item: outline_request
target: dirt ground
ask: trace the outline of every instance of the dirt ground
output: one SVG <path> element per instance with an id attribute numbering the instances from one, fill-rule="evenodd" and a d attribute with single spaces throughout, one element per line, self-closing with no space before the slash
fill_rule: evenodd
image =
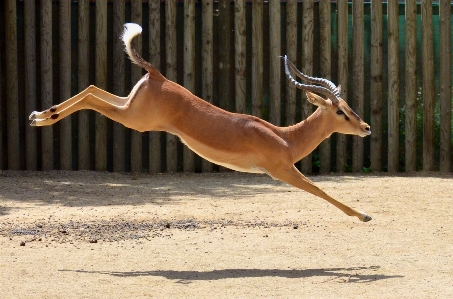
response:
<path id="1" fill-rule="evenodd" d="M 354 298 L 453 298 L 453 176 L 428 173 L 394 176 L 379 174 L 315 176 L 310 178 L 328 193 L 344 203 L 366 212 L 374 218 L 366 224 L 347 216 L 321 199 L 263 175 L 253 175 L 236 173 L 139 175 L 87 172 L 20 172 L 4 171 L 0 178 L 0 298 Z"/>

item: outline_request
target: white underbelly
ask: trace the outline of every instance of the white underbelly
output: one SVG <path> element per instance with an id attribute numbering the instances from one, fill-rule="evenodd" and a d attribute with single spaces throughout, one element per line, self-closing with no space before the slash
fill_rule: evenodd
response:
<path id="1" fill-rule="evenodd" d="M 203 158 L 210 162 L 236 171 L 250 173 L 257 173 L 262 174 L 267 173 L 260 168 L 255 166 L 246 167 L 242 167 L 231 163 L 226 162 L 222 162 L 219 160 L 225 160 L 223 156 L 222 159 L 213 159 L 206 156 L 192 147 L 182 138 L 181 137 L 181 141 L 185 144 L 193 151 L 198 155 Z M 245 161 L 243 160 L 247 157 L 238 157 L 238 160 Z M 221 155 L 219 152 L 217 155 Z M 223 155 L 227 155 L 226 153 Z"/>

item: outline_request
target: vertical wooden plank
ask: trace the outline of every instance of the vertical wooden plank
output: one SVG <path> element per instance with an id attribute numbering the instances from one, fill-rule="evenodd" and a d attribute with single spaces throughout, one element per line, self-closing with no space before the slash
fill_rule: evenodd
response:
<path id="1" fill-rule="evenodd" d="M 142 140 L 143 134 L 140 132 L 131 129 L 131 172 L 136 173 L 142 171 Z M 131 0 L 131 22 L 139 24 L 142 24 L 142 0 Z M 139 81 L 142 76 L 143 69 L 135 64 L 132 64 L 131 69 L 131 86 L 133 86 Z M 135 49 L 142 55 L 142 46 L 141 37 L 136 37 L 133 41 Z"/>
<path id="2" fill-rule="evenodd" d="M 24 17 L 25 53 L 25 95 L 26 99 L 25 104 L 25 115 L 27 118 L 31 111 L 38 110 L 37 104 L 36 63 L 36 8 L 35 1 L 24 1 Z M 25 128 L 25 140 L 26 160 L 25 162 L 27 170 L 37 170 L 37 132 L 36 128 L 26 125 Z"/>
<path id="3" fill-rule="evenodd" d="M 440 159 L 439 163 L 441 172 L 448 172 L 452 170 L 451 167 L 451 55 L 451 5 L 449 0 L 440 0 L 439 14 L 440 14 L 440 76 Z"/>
<path id="4" fill-rule="evenodd" d="M 8 169 L 15 170 L 20 170 L 20 149 L 19 138 L 20 140 L 19 129 L 18 81 L 17 48 L 17 15 L 16 0 L 6 0 L 5 27 L 5 32 L 6 36 L 5 40 L 6 44 L 6 83 L 7 123 L 6 121 L 7 131 Z"/>
<path id="5" fill-rule="evenodd" d="M 252 3 L 252 87 L 252 114 L 258 117 L 262 117 L 262 110 L 263 88 L 263 0 L 253 0 Z"/>
<path id="6" fill-rule="evenodd" d="M 364 112 L 364 4 L 362 0 L 354 0 L 353 3 L 353 87 L 354 85 L 352 106 L 355 112 L 363 118 Z M 363 138 L 354 135 L 353 140 L 352 163 L 352 172 L 359 172 L 363 169 L 364 161 L 364 147 Z"/>
<path id="7" fill-rule="evenodd" d="M 78 90 L 80 92 L 87 88 L 89 84 L 89 27 L 90 20 L 89 13 L 89 0 L 79 0 L 78 3 L 78 78 Z M 90 169 L 90 147 L 89 116 L 91 112 L 86 110 L 80 110 L 78 114 L 78 170 L 86 170 Z"/>
<path id="8" fill-rule="evenodd" d="M 313 75 L 314 45 L 314 2 L 311 0 L 303 0 L 303 17 L 302 40 L 302 72 L 308 75 Z M 312 114 L 314 107 L 311 103 L 307 101 L 304 93 L 303 97 L 304 99 L 302 102 L 302 119 L 306 119 L 310 115 Z M 310 154 L 301 161 L 301 170 L 303 173 L 310 174 L 312 173 L 312 154 Z"/>
<path id="9" fill-rule="evenodd" d="M 122 1 L 113 1 L 113 36 L 112 40 L 113 62 L 113 74 L 114 72 L 112 90 L 115 95 L 122 96 L 126 96 L 125 85 L 125 59 L 124 46 L 120 38 L 121 35 L 124 29 L 125 17 L 125 3 Z M 126 130 L 124 126 L 117 122 L 113 122 L 113 148 L 112 167 L 114 172 L 123 172 L 126 170 L 125 163 L 125 148 L 126 144 L 125 135 Z"/>
<path id="10" fill-rule="evenodd" d="M 297 0 L 288 0 L 286 4 L 286 54 L 289 60 L 293 62 L 297 66 Z M 287 126 L 295 124 L 296 120 L 296 87 L 292 84 L 286 80 L 286 124 Z"/>
<path id="11" fill-rule="evenodd" d="M 235 22 L 234 24 L 235 28 L 234 33 L 235 31 L 235 95 L 236 103 L 235 105 L 237 113 L 246 113 L 246 29 L 245 0 L 239 0 L 235 2 L 235 13 L 234 18 Z"/>
<path id="12" fill-rule="evenodd" d="M 405 69 L 406 79 L 405 84 L 406 88 L 405 103 L 406 107 L 405 116 L 405 171 L 407 172 L 416 171 L 416 149 L 417 129 L 416 125 L 417 115 L 417 48 L 417 28 L 416 24 L 417 12 L 417 5 L 416 0 L 407 0 L 405 7 L 405 46 L 406 50 L 405 55 Z"/>
<path id="13" fill-rule="evenodd" d="M 434 103 L 435 99 L 434 92 L 434 66 L 433 43 L 432 5 L 432 1 L 422 0 L 421 5 L 422 29 L 422 54 L 423 76 L 422 92 L 423 100 L 423 171 L 430 171 L 434 170 Z"/>
<path id="14" fill-rule="evenodd" d="M 187 89 L 193 93 L 195 92 L 195 0 L 185 0 L 184 3 L 184 85 Z M 183 151 L 183 172 L 195 172 L 195 156 L 193 152 L 184 144 Z"/>
<path id="15" fill-rule="evenodd" d="M 161 65 L 161 57 L 160 42 L 161 30 L 160 23 L 161 25 L 160 8 L 160 1 L 149 1 L 149 60 L 156 68 L 160 69 Z M 161 148 L 161 140 L 162 132 L 149 132 L 149 173 L 158 173 L 162 171 Z"/>
<path id="16" fill-rule="evenodd" d="M 41 37 L 40 35 L 41 43 L 41 111 L 50 108 L 53 104 L 53 90 L 52 57 L 52 0 L 43 0 L 41 3 Z M 52 170 L 54 166 L 53 126 L 43 127 L 41 131 L 42 133 L 42 170 Z"/>
<path id="17" fill-rule="evenodd" d="M 213 0 L 208 0 L 206 1 L 202 1 L 202 98 L 209 103 L 213 103 L 213 4 Z M 202 163 L 202 172 L 213 172 L 213 164 L 203 158 Z M 240 15 L 235 15 L 236 22 L 239 22 L 238 18 L 240 18 Z M 240 1 L 236 1 L 234 5 L 238 6 Z M 245 19 L 245 13 L 244 15 L 244 21 Z"/>
<path id="18" fill-rule="evenodd" d="M 382 100 L 383 78 L 383 55 L 382 57 L 383 50 L 382 46 L 383 36 L 382 23 L 383 19 L 382 6 L 382 2 L 378 1 L 372 1 L 371 6 L 371 55 L 370 59 L 371 79 L 370 89 L 371 99 L 371 121 L 370 123 L 373 134 L 372 132 L 370 143 L 371 157 L 371 164 L 370 166 L 373 171 L 382 171 Z"/>
<path id="19" fill-rule="evenodd" d="M 269 50 L 270 54 L 269 83 L 269 106 L 270 114 L 269 121 L 275 125 L 280 126 L 281 122 L 281 60 L 280 56 L 282 55 L 281 50 L 281 1 L 270 1 L 269 4 Z"/>
<path id="20" fill-rule="evenodd" d="M 322 78 L 331 79 L 331 9 L 331 5 L 330 1 L 320 1 L 319 4 L 320 32 L 320 75 Z M 329 173 L 331 169 L 331 144 L 330 137 L 321 143 L 319 147 L 319 152 L 320 166 L 319 173 L 324 174 Z"/>
<path id="21" fill-rule="evenodd" d="M 218 55 L 219 59 L 219 82 L 222 82 L 219 85 L 219 106 L 224 109 L 229 111 L 233 108 L 230 105 L 231 98 L 230 75 L 230 62 L 231 58 L 229 48 L 230 50 L 231 35 L 230 12 L 230 0 L 219 0 L 218 25 L 219 23 L 219 37 L 220 37 L 218 41 L 220 50 Z"/>
<path id="22" fill-rule="evenodd" d="M 337 4 L 338 22 L 337 26 L 338 48 L 338 82 L 341 87 L 341 96 L 343 100 L 347 101 L 348 81 L 348 0 L 338 0 Z M 347 159 L 346 151 L 347 147 L 346 136 L 342 134 L 336 134 L 336 168 L 337 172 L 344 172 L 346 169 L 346 157 Z"/>
<path id="23" fill-rule="evenodd" d="M 97 0 L 95 9 L 96 17 L 96 29 L 95 66 L 96 86 L 105 90 L 107 89 L 107 0 Z M 95 169 L 98 171 L 107 171 L 107 118 L 99 113 L 96 113 L 95 120 Z"/>
<path id="24" fill-rule="evenodd" d="M 176 62 L 176 20 L 176 0 L 169 0 L 165 2 L 166 26 L 166 78 L 175 82 L 177 81 Z M 167 172 L 177 172 L 177 140 L 176 136 L 170 134 L 166 134 L 167 138 L 166 144 L 167 148 L 166 149 L 167 153 L 166 160 L 166 164 Z"/>
<path id="25" fill-rule="evenodd" d="M 59 73 L 60 103 L 70 98 L 71 94 L 71 12 L 71 1 L 60 1 L 59 6 L 59 40 L 60 44 L 59 63 Z M 72 170 L 72 135 L 71 115 L 63 119 L 59 122 L 60 126 L 60 169 L 65 170 Z"/>
<path id="26" fill-rule="evenodd" d="M 387 4 L 388 24 L 388 172 L 397 172 L 399 168 L 399 33 L 398 18 L 399 12 L 398 7 L 399 3 L 396 1 L 391 1 Z"/>

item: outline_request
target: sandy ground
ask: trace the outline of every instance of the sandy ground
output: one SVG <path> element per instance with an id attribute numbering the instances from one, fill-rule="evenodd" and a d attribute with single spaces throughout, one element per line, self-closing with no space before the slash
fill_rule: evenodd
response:
<path id="1" fill-rule="evenodd" d="M 235 173 L 201 174 L 130 175 L 88 172 L 7 172 L 0 176 L 0 298 L 354 298 L 453 298 L 453 176 L 427 173 L 398 176 L 379 174 L 318 176 L 311 178 L 328 193 L 339 200 L 371 215 L 374 219 L 366 224 L 349 217 L 320 199 L 263 175 L 252 175 Z"/>

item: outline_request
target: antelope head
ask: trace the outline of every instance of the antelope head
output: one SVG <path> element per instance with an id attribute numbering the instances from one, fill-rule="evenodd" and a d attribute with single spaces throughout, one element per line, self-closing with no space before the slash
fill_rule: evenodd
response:
<path id="1" fill-rule="evenodd" d="M 340 96 L 341 86 L 336 87 L 332 82 L 326 79 L 307 76 L 298 70 L 292 62 L 290 62 L 286 55 L 283 58 L 285 62 L 285 69 L 286 75 L 289 81 L 298 88 L 304 90 L 307 96 L 308 101 L 321 108 L 323 114 L 329 118 L 329 126 L 331 126 L 333 132 L 356 135 L 362 137 L 367 136 L 371 134 L 370 126 L 357 115 Z M 297 82 L 291 75 L 290 69 L 294 71 L 297 77 L 311 84 L 305 84 Z M 323 95 L 324 97 L 317 95 L 319 94 Z"/>

